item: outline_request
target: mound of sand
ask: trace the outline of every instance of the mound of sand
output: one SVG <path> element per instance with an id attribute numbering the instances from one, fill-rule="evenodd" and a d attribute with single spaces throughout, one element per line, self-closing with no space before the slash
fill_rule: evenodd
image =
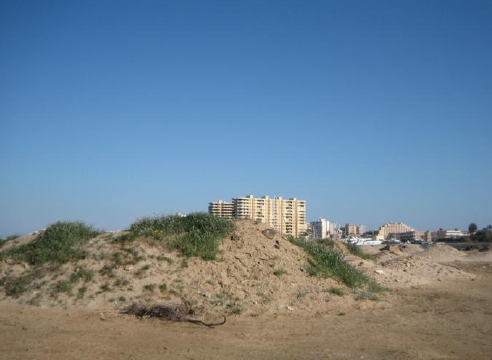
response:
<path id="1" fill-rule="evenodd" d="M 353 292 L 335 279 L 325 279 L 309 276 L 306 270 L 308 257 L 302 249 L 294 245 L 264 224 L 257 224 L 251 221 L 237 221 L 235 233 L 222 241 L 220 258 L 215 261 L 205 261 L 199 258 L 187 258 L 163 246 L 160 242 L 150 239 L 140 239 L 130 242 L 115 241 L 121 233 L 104 233 L 87 242 L 84 248 L 86 258 L 75 263 L 69 263 L 57 268 L 49 267 L 31 268 L 28 264 L 16 263 L 11 259 L 7 258 L 0 262 L 0 300 L 9 303 L 29 304 L 44 307 L 56 306 L 65 308 L 82 307 L 98 311 L 108 311 L 121 309 L 133 303 L 148 304 L 186 304 L 192 307 L 197 315 L 218 316 L 222 314 L 245 314 L 256 316 L 266 313 L 298 313 L 316 314 L 344 311 L 351 308 L 360 308 L 360 302 L 356 301 Z M 428 285 L 439 281 L 473 278 L 473 276 L 449 263 L 459 259 L 473 261 L 473 255 L 480 261 L 492 261 L 492 252 L 468 255 L 446 245 L 424 248 L 417 245 L 393 245 L 385 247 L 362 247 L 363 250 L 373 254 L 370 260 L 363 260 L 349 253 L 344 244 L 336 243 L 334 247 L 343 253 L 347 261 L 382 285 L 389 288 L 399 288 L 417 285 Z M 35 234 L 7 243 L 2 250 L 34 240 Z M 347 295 L 342 297 L 336 296 L 330 290 L 335 287 L 344 290 Z M 373 302 L 365 302 L 364 308 L 379 305 Z M 14 294 L 6 295 L 7 287 Z"/>
<path id="2" fill-rule="evenodd" d="M 231 237 L 224 240 L 220 248 L 221 252 L 218 261 L 205 261 L 199 258 L 186 258 L 166 248 L 159 242 L 151 239 L 142 239 L 125 243 L 114 241 L 119 234 L 105 233 L 89 241 L 85 246 L 86 258 L 75 263 L 68 263 L 56 269 L 33 269 L 27 264 L 16 264 L 10 258 L 3 261 L 0 268 L 0 279 L 11 283 L 23 278 L 30 282 L 27 290 L 14 297 L 5 295 L 5 287 L 0 287 L 0 295 L 6 301 L 31 304 L 44 307 L 57 306 L 68 308 L 81 306 L 96 310 L 123 307 L 134 302 L 143 303 L 190 304 L 196 312 L 204 314 L 247 313 L 254 315 L 271 312 L 330 311 L 336 308 L 336 297 L 329 295 L 328 290 L 333 287 L 345 288 L 337 280 L 311 277 L 306 273 L 307 257 L 305 252 L 285 239 L 266 225 L 247 221 L 237 221 L 235 233 Z M 354 302 L 346 299 L 342 306 L 350 306 Z M 78 273 L 81 278 L 75 282 L 70 282 Z M 18 243 L 25 243 L 26 239 L 20 239 Z M 34 270 L 37 276 L 30 277 Z"/>
<path id="3" fill-rule="evenodd" d="M 454 248 L 450 246 L 443 244 L 437 244 L 428 247 L 422 252 L 416 256 L 436 261 L 449 261 L 460 260 L 467 255 L 461 251 Z"/>

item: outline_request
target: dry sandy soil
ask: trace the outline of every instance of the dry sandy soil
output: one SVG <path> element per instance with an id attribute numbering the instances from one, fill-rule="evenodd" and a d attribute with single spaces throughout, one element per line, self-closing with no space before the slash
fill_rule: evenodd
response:
<path id="1" fill-rule="evenodd" d="M 263 225 L 246 222 L 238 224 L 235 240 L 224 240 L 221 261 L 204 262 L 199 259 L 190 259 L 185 262 L 175 253 L 167 253 L 156 244 L 145 242 L 138 244 L 139 260 L 114 263 L 114 252 L 124 252 L 110 240 L 112 235 L 99 236 L 89 244 L 91 255 L 75 268 L 66 266 L 55 276 L 51 273 L 40 279 L 37 287 L 14 299 L 0 291 L 0 359 L 226 359 L 492 359 L 492 252 L 464 253 L 444 245 L 425 249 L 419 246 L 369 247 L 365 250 L 373 255 L 373 259 L 365 261 L 346 253 L 347 260 L 390 290 L 377 301 L 355 300 L 356 295 L 345 289 L 347 295 L 339 297 L 329 293 L 327 289 L 344 287 L 335 280 L 309 277 L 305 270 L 306 255 L 298 248 L 276 235 L 271 239 L 262 235 Z M 228 313 L 226 324 L 211 329 L 197 324 L 169 322 L 155 319 L 139 319 L 119 313 L 122 307 L 132 302 L 149 303 L 179 303 L 185 300 L 192 304 L 201 320 L 214 320 Z M 81 267 L 95 271 L 94 279 L 88 284 L 79 283 L 70 293 L 56 293 L 53 286 Z M 30 270 L 26 264 L 14 264 L 6 260 L 0 266 L 0 277 L 19 276 Z M 77 289 L 83 286 L 87 287 L 82 298 Z M 285 274 L 278 276 L 273 273 L 282 268 Z M 110 289 L 102 292 L 100 288 L 107 283 Z M 165 283 L 165 291 L 156 290 Z"/>

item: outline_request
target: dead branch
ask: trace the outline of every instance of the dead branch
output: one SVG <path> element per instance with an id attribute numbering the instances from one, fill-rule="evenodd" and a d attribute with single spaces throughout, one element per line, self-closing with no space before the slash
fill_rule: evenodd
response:
<path id="1" fill-rule="evenodd" d="M 214 323 L 208 323 L 201 320 L 189 317 L 189 315 L 193 315 L 194 313 L 193 309 L 188 305 L 184 304 L 176 305 L 157 304 L 152 306 L 145 306 L 147 305 L 133 303 L 121 310 L 121 313 L 135 316 L 138 318 L 157 318 L 170 321 L 183 322 L 187 322 L 204 325 L 210 328 L 225 324 L 227 316 L 223 315 L 223 321 Z"/>

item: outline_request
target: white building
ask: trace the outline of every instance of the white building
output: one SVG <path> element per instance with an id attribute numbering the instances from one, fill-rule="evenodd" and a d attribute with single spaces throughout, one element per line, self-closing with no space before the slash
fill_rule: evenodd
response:
<path id="1" fill-rule="evenodd" d="M 441 229 L 435 232 L 432 232 L 432 240 L 434 241 L 442 239 L 454 239 L 468 236 L 469 234 L 468 232 L 464 232 L 460 230 L 455 229 L 453 230 L 441 230 Z"/>
<path id="2" fill-rule="evenodd" d="M 310 239 L 326 239 L 338 236 L 338 228 L 336 223 L 327 220 L 323 218 L 320 218 L 316 221 L 310 222 L 311 234 Z"/>
<path id="3" fill-rule="evenodd" d="M 325 239 L 330 237 L 330 222 L 325 219 L 321 218 L 317 219 L 319 220 L 310 223 L 312 232 L 311 237 L 314 239 Z"/>

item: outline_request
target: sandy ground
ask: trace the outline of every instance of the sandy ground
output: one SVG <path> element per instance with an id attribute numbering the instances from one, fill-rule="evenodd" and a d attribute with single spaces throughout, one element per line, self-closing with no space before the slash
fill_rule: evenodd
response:
<path id="1" fill-rule="evenodd" d="M 272 238 L 264 236 L 264 225 L 245 222 L 238 225 L 234 238 L 223 241 L 221 260 L 213 262 L 191 259 L 185 260 L 153 243 L 141 242 L 133 244 L 115 245 L 111 234 L 103 235 L 89 242 L 87 249 L 89 256 L 82 262 L 61 267 L 57 272 L 44 272 L 31 284 L 32 288 L 17 297 L 7 296 L 0 287 L 0 359 L 426 359 L 492 359 L 492 252 L 461 252 L 446 245 L 424 248 L 418 245 L 365 247 L 364 251 L 373 254 L 372 260 L 363 260 L 348 253 L 344 246 L 338 245 L 348 261 L 389 290 L 376 301 L 360 300 L 346 288 L 346 296 L 338 297 L 326 291 L 333 287 L 344 288 L 337 280 L 309 277 L 304 267 L 307 257 L 303 251 L 276 235 Z M 191 323 L 179 323 L 153 319 L 138 319 L 121 313 L 122 306 L 133 302 L 148 303 L 176 303 L 187 299 L 201 312 L 201 319 L 213 321 L 227 313 L 227 323 L 212 329 Z M 78 283 L 70 293 L 54 293 L 55 286 L 82 267 L 92 270 L 95 276 L 90 283 Z M 0 278 L 9 279 L 29 273 L 32 269 L 27 265 L 7 259 L 0 264 Z M 85 296 L 79 297 L 78 287 L 87 286 Z M 281 277 L 274 274 L 278 268 L 286 271 Z M 157 291 L 159 284 L 167 284 L 165 291 Z M 103 284 L 108 284 L 109 290 L 100 291 Z M 123 296 L 127 297 L 124 303 L 116 301 Z M 34 240 L 26 237 L 19 242 Z"/>
<path id="2" fill-rule="evenodd" d="M 379 306 L 367 308 L 362 306 L 347 308 L 344 312 L 310 315 L 293 313 L 274 315 L 229 317 L 225 325 L 212 329 L 188 323 L 171 323 L 159 320 L 141 320 L 111 312 L 100 313 L 83 309 L 62 310 L 54 308 L 39 308 L 31 306 L 0 304 L 0 359 L 227 359 L 488 359 L 492 359 L 492 264 L 479 262 L 453 262 L 459 267 L 474 275 L 473 279 L 456 279 L 441 281 L 431 286 L 425 285 L 393 290 Z"/>

